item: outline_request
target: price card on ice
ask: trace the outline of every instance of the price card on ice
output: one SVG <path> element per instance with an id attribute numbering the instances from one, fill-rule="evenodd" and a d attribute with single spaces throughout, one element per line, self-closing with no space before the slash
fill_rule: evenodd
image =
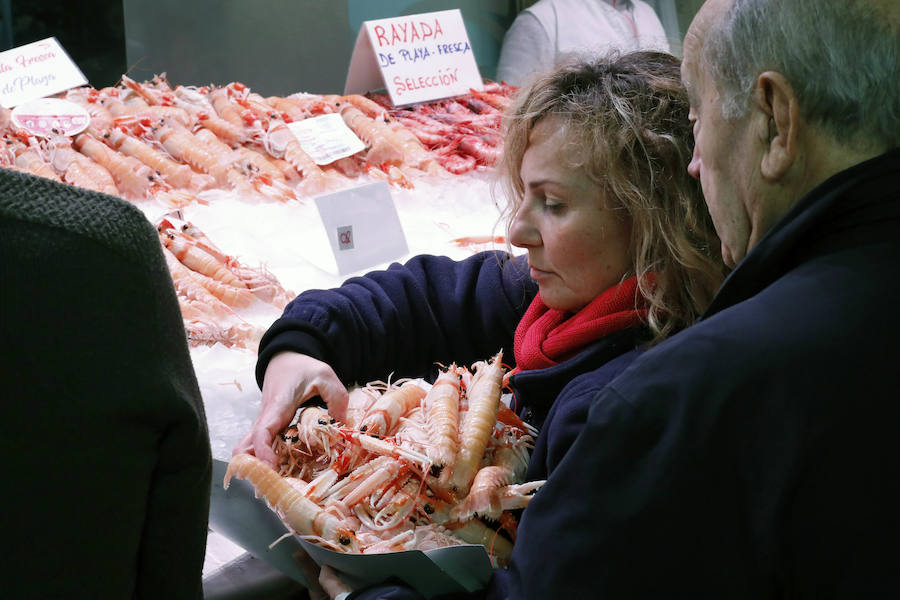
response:
<path id="1" fill-rule="evenodd" d="M 87 83 L 87 79 L 55 38 L 51 37 L 0 53 L 0 104 L 7 109 L 39 98 L 43 98 Z"/>
<path id="2" fill-rule="evenodd" d="M 378 182 L 316 197 L 315 201 L 332 249 L 340 275 L 351 273 L 396 259 L 408 253 L 408 247 L 387 183 Z"/>
<path id="3" fill-rule="evenodd" d="M 312 117 L 288 124 L 288 128 L 298 140 L 303 150 L 319 165 L 326 165 L 337 160 L 357 153 L 365 149 L 365 145 L 346 124 L 341 116 L 337 112 L 316 117 Z"/>
<path id="4" fill-rule="evenodd" d="M 472 89 L 483 90 L 483 84 L 464 24 L 460 9 L 443 11 L 363 22 L 355 45 L 345 86 L 345 94 L 366 92 L 376 89 L 386 88 L 395 107 L 466 94 Z"/>

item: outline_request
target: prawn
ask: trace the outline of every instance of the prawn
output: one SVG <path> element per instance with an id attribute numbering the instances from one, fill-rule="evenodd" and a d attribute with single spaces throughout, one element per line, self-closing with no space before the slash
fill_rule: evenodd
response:
<path id="1" fill-rule="evenodd" d="M 112 129 L 105 138 L 112 147 L 125 155 L 134 157 L 160 174 L 170 184 L 176 187 L 197 191 L 210 187 L 213 182 L 213 177 L 197 173 L 186 164 L 176 162 L 167 155 L 139 139 L 126 133 L 120 129 Z"/>
<path id="2" fill-rule="evenodd" d="M 340 551 L 351 552 L 359 552 L 359 547 L 355 534 L 342 519 L 327 511 L 305 496 L 264 462 L 249 454 L 239 454 L 230 461 L 226 473 L 223 486 L 227 489 L 233 477 L 249 480 L 254 486 L 257 496 L 265 499 L 271 506 L 282 514 L 284 522 L 294 531 L 300 534 L 319 537 L 329 542 Z"/>
<path id="3" fill-rule="evenodd" d="M 370 435 L 391 435 L 402 417 L 419 405 L 426 394 L 425 390 L 414 382 L 408 382 L 398 387 L 393 388 L 382 394 L 379 398 L 367 412 L 360 425 L 359 430 Z"/>
<path id="4" fill-rule="evenodd" d="M 354 106 L 349 104 L 344 104 L 340 109 L 340 113 L 347 126 L 370 148 L 367 155 L 367 162 L 377 165 L 385 163 L 396 164 L 402 164 L 405 158 L 401 145 L 394 138 L 390 131 L 383 122 L 371 118 Z"/>
<path id="5" fill-rule="evenodd" d="M 72 148 L 70 140 L 57 139 L 51 142 L 49 152 L 51 164 L 61 175 L 62 180 L 76 186 L 116 196 L 120 195 L 112 175 L 101 165 Z"/>
<path id="6" fill-rule="evenodd" d="M 235 314 L 228 305 L 214 295 L 197 281 L 194 272 L 180 262 L 177 258 L 167 247 L 163 246 L 163 251 L 175 288 L 179 295 L 193 302 L 198 302 L 206 306 L 207 310 L 218 316 L 227 316 Z"/>
<path id="7" fill-rule="evenodd" d="M 75 148 L 107 169 L 113 177 L 119 191 L 131 198 L 145 198 L 153 186 L 160 185 L 157 174 L 148 166 L 137 159 L 115 151 L 105 144 L 87 134 L 81 134 L 74 138 L 73 144 Z"/>
<path id="8" fill-rule="evenodd" d="M 11 148 L 14 156 L 13 165 L 16 167 L 34 175 L 61 182 L 63 181 L 49 163 L 47 163 L 38 151 L 19 143 Z"/>
<path id="9" fill-rule="evenodd" d="M 201 273 L 218 281 L 239 288 L 247 289 L 246 285 L 228 269 L 226 265 L 217 260 L 214 256 L 203 250 L 197 245 L 173 234 L 167 234 L 163 240 L 164 244 L 182 264 L 196 272 Z"/>
<path id="10" fill-rule="evenodd" d="M 166 122 L 159 126 L 152 128 L 151 132 L 167 152 L 176 159 L 186 163 L 197 170 L 210 175 L 218 185 L 226 185 L 228 181 L 227 166 L 220 164 L 215 156 L 192 133 L 182 126 Z"/>
<path id="11" fill-rule="evenodd" d="M 459 138 L 459 148 L 468 155 L 473 156 L 481 163 L 488 166 L 492 166 L 498 163 L 501 157 L 502 152 L 499 147 L 492 146 L 481 139 L 473 135 L 464 135 Z"/>
<path id="12" fill-rule="evenodd" d="M 348 103 L 365 113 L 369 117 L 375 119 L 384 118 L 388 115 L 388 111 L 381 105 L 371 99 L 359 94 L 351 94 L 340 97 L 340 102 Z"/>
<path id="13" fill-rule="evenodd" d="M 307 193 L 320 193 L 328 187 L 328 180 L 324 172 L 304 150 L 294 135 L 283 121 L 272 121 L 266 135 L 264 147 L 268 153 L 277 158 L 284 158 L 297 172 L 304 180 L 303 186 Z"/>
<path id="14" fill-rule="evenodd" d="M 500 403 L 500 393 L 503 374 L 502 350 L 489 362 L 480 362 L 475 365 L 475 375 L 467 392 L 468 402 L 468 411 L 462 425 L 460 448 L 448 484 L 461 498 L 467 495 L 473 478 L 477 470 L 495 425 Z"/>
<path id="15" fill-rule="evenodd" d="M 495 449 L 492 464 L 479 469 L 474 478 L 468 494 L 462 501 L 451 509 L 449 517 L 453 520 L 466 520 L 477 514 L 496 520 L 503 511 L 525 507 L 532 497 L 527 494 L 542 486 L 543 482 L 530 482 L 524 486 L 516 486 L 523 480 L 528 461 L 528 448 L 531 442 L 531 437 L 523 437 L 508 446 L 502 446 Z"/>
<path id="16" fill-rule="evenodd" d="M 458 449 L 458 427 L 460 384 L 460 380 L 455 364 L 448 369 L 440 374 L 431 388 L 426 395 L 424 401 L 427 412 L 427 423 L 432 442 L 426 451 L 428 456 L 438 468 L 452 464 L 455 459 Z"/>

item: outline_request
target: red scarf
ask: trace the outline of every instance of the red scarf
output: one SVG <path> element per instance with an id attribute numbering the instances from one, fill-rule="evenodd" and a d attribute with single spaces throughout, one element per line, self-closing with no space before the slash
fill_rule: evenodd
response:
<path id="1" fill-rule="evenodd" d="M 557 364 L 575 355 L 590 343 L 611 333 L 629 328 L 639 323 L 648 313 L 645 300 L 638 295 L 637 280 L 636 275 L 606 290 L 593 299 L 590 303 L 575 314 L 546 307 L 538 293 L 517 326 L 514 338 L 514 352 L 517 364 L 517 371 L 546 368 Z"/>

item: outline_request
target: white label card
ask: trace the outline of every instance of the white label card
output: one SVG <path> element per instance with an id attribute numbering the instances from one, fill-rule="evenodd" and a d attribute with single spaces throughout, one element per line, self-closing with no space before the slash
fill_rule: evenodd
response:
<path id="1" fill-rule="evenodd" d="M 408 247 L 390 191 L 388 184 L 383 181 L 316 197 L 315 201 L 337 263 L 339 275 L 345 275 L 397 259 L 408 253 Z"/>
<path id="2" fill-rule="evenodd" d="M 290 123 L 288 127 L 297 139 L 305 152 L 319 165 L 326 165 L 341 158 L 353 155 L 365 149 L 365 145 L 346 124 L 342 117 L 337 112 Z"/>
<path id="3" fill-rule="evenodd" d="M 458 9 L 363 22 L 352 56 L 345 87 L 345 94 L 368 92 L 382 87 L 386 88 L 394 105 L 401 106 L 466 94 L 472 89 L 483 90 L 483 84 L 459 8 Z"/>
<path id="4" fill-rule="evenodd" d="M 51 37 L 0 53 L 0 104 L 7 109 L 35 99 L 42 98 L 88 83 L 84 75 L 55 38 Z"/>

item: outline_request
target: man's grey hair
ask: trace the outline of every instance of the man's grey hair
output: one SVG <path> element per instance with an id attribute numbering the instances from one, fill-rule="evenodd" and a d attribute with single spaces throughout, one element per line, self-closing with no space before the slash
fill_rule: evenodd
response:
<path id="1" fill-rule="evenodd" d="M 735 0 L 719 23 L 711 27 L 704 48 L 704 59 L 712 71 L 723 98 L 722 112 L 725 119 L 744 115 L 759 74 L 768 70 L 780 72 L 789 80 L 798 98 L 801 114 L 843 143 L 887 150 L 900 145 L 900 18 L 894 0 Z"/>

